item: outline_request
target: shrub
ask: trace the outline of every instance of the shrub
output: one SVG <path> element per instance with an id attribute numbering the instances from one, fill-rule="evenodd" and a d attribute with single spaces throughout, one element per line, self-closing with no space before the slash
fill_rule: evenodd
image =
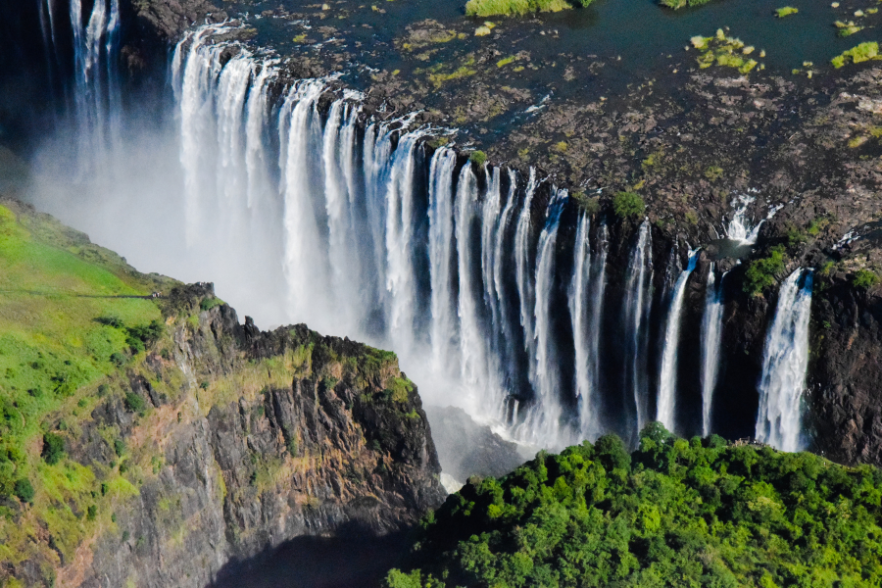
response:
<path id="1" fill-rule="evenodd" d="M 588 7 L 594 0 L 469 0 L 465 6 L 466 16 L 484 17 L 498 15 L 525 15 L 537 12 L 554 12 L 579 6 Z"/>
<path id="2" fill-rule="evenodd" d="M 716 166 L 709 166 L 704 173 L 705 177 L 711 181 L 715 181 L 719 179 L 723 175 L 724 171 L 722 167 Z M 736 67 L 740 67 L 741 63 L 734 66 Z"/>
<path id="3" fill-rule="evenodd" d="M 95 505 L 90 505 L 87 510 L 87 520 L 89 521 L 93 521 L 96 519 L 97 515 L 97 506 Z"/>
<path id="4" fill-rule="evenodd" d="M 480 167 L 485 164 L 487 160 L 487 156 L 485 152 L 477 150 L 470 153 L 469 160 L 475 164 Z"/>
<path id="5" fill-rule="evenodd" d="M 204 297 L 200 302 L 200 310 L 205 311 L 211 310 L 211 309 L 224 304 L 224 302 L 218 298 L 214 297 Z"/>
<path id="6" fill-rule="evenodd" d="M 120 329 L 123 328 L 124 324 L 120 318 L 114 317 L 100 317 L 95 319 L 95 322 L 108 326 Z"/>
<path id="7" fill-rule="evenodd" d="M 613 199 L 613 208 L 616 215 L 622 219 L 635 218 L 641 217 L 645 211 L 645 204 L 643 200 L 638 194 L 631 192 L 618 192 Z"/>
<path id="8" fill-rule="evenodd" d="M 879 59 L 879 46 L 877 42 L 865 42 L 849 50 L 845 51 L 840 55 L 832 59 L 831 62 L 837 69 L 842 67 L 850 61 L 855 64 L 875 59 Z"/>
<path id="9" fill-rule="evenodd" d="M 133 392 L 129 392 L 125 394 L 124 403 L 128 410 L 142 415 L 146 408 L 146 404 L 143 398 L 139 395 Z"/>
<path id="10" fill-rule="evenodd" d="M 873 271 L 865 269 L 861 269 L 855 273 L 852 282 L 853 287 L 860 289 L 867 290 L 877 285 L 880 281 L 880 277 Z"/>
<path id="11" fill-rule="evenodd" d="M 116 438 L 113 442 L 114 451 L 118 457 L 122 457 L 126 450 L 126 444 L 124 440 L 120 438 Z"/>
<path id="12" fill-rule="evenodd" d="M 785 235 L 789 247 L 795 247 L 808 241 L 807 234 L 792 224 L 787 227 Z"/>
<path id="13" fill-rule="evenodd" d="M 20 478 L 15 482 L 14 489 L 14 494 L 23 502 L 30 503 L 35 495 L 35 491 L 29 479 L 25 478 Z"/>
<path id="14" fill-rule="evenodd" d="M 743 288 L 745 292 L 751 295 L 757 295 L 767 288 L 773 287 L 777 282 L 776 276 L 785 270 L 784 255 L 785 251 L 783 246 L 776 246 L 770 250 L 769 256 L 754 261 L 750 263 L 745 273 L 745 280 Z"/>
<path id="15" fill-rule="evenodd" d="M 702 6 L 708 3 L 711 0 L 660 0 L 660 4 L 665 7 L 677 10 L 687 7 L 695 7 Z"/>
<path id="16" fill-rule="evenodd" d="M 54 433 L 49 432 L 43 435 L 43 445 L 42 456 L 48 465 L 55 465 L 64 457 L 64 440 L 61 436 Z"/>
<path id="17" fill-rule="evenodd" d="M 111 362 L 117 367 L 122 367 L 126 361 L 126 357 L 122 353 L 114 352 L 109 358 Z"/>
<path id="18" fill-rule="evenodd" d="M 775 10 L 777 18 L 784 18 L 788 16 L 793 15 L 799 13 L 798 8 L 790 6 L 779 8 Z"/>
<path id="19" fill-rule="evenodd" d="M 127 328 L 127 343 L 135 353 L 140 352 L 151 346 L 161 337 L 164 332 L 164 326 L 159 320 L 153 320 L 150 324 Z"/>
<path id="20" fill-rule="evenodd" d="M 395 377 L 389 380 L 385 391 L 384 397 L 390 399 L 395 402 L 402 403 L 407 402 L 409 398 L 409 393 L 413 391 L 413 385 L 407 379 Z"/>
<path id="21" fill-rule="evenodd" d="M 596 215 L 600 210 L 600 206 L 598 198 L 594 198 L 587 196 L 583 191 L 578 191 L 571 194 L 570 196 L 576 203 L 579 208 L 585 213 L 589 215 Z"/>

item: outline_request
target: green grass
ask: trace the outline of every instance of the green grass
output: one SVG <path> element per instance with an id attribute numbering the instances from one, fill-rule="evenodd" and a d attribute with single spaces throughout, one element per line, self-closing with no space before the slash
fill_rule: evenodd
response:
<path id="1" fill-rule="evenodd" d="M 799 12 L 798 8 L 790 6 L 779 8 L 774 10 L 777 18 L 784 18 L 788 16 L 797 14 Z"/>
<path id="2" fill-rule="evenodd" d="M 675 10 L 679 10 L 688 7 L 693 8 L 702 6 L 708 3 L 711 0 L 660 0 L 660 5 Z"/>
<path id="3" fill-rule="evenodd" d="M 128 329 L 143 327 L 163 317 L 154 300 L 139 298 L 174 282 L 165 278 L 138 274 L 117 255 L 90 243 L 87 238 L 45 215 L 38 214 L 12 201 L 0 201 L 0 493 L 33 503 L 27 517 L 14 524 L 0 512 L 0 542 L 13 547 L 7 552 L 0 551 L 0 561 L 18 561 L 29 558 L 30 548 L 24 547 L 40 526 L 48 531 L 65 558 L 72 557 L 78 544 L 102 518 L 96 509 L 91 521 L 85 517 L 99 487 L 94 470 L 69 460 L 64 450 L 68 433 L 77 434 L 81 418 L 88 417 L 96 401 L 98 388 L 113 374 L 120 374 L 130 360 Z"/>
<path id="4" fill-rule="evenodd" d="M 484 17 L 502 15 L 524 16 L 528 14 L 539 12 L 557 12 L 573 8 L 578 5 L 585 7 L 590 5 L 594 0 L 576 0 L 572 3 L 565 0 L 469 0 L 465 8 L 467 16 Z"/>
<path id="5" fill-rule="evenodd" d="M 856 64 L 872 60 L 880 59 L 879 52 L 879 46 L 877 42 L 866 42 L 844 52 L 830 61 L 837 70 L 850 62 Z"/>
<path id="6" fill-rule="evenodd" d="M 696 60 L 700 69 L 705 69 L 715 65 L 717 66 L 733 68 L 746 75 L 759 65 L 757 61 L 747 56 L 753 53 L 755 47 L 746 45 L 740 39 L 727 37 L 722 29 L 718 29 L 714 37 L 695 36 L 690 39 L 692 45 L 700 53 Z"/>

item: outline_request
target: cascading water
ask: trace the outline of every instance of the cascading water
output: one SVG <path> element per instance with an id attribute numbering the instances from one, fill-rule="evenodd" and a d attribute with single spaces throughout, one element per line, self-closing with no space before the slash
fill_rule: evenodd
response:
<path id="1" fill-rule="evenodd" d="M 584 211 L 579 218 L 576 235 L 574 267 L 568 300 L 573 329 L 576 366 L 576 391 L 581 431 L 590 436 L 598 431 L 597 414 L 599 403 L 596 397 L 597 390 L 591 378 L 597 372 L 591 369 L 592 360 L 591 353 L 593 351 L 589 343 L 590 336 L 588 324 L 591 319 L 588 291 L 590 287 L 591 252 L 590 237 L 590 218 Z"/>
<path id="2" fill-rule="evenodd" d="M 722 323 L 724 307 L 722 296 L 723 292 L 723 284 L 726 274 L 724 273 L 717 284 L 715 269 L 713 262 L 709 269 L 706 287 L 705 306 L 701 329 L 702 349 L 701 383 L 702 387 L 702 435 L 707 437 L 711 432 L 711 423 L 713 396 L 716 386 L 721 356 L 720 349 L 722 338 Z"/>
<path id="3" fill-rule="evenodd" d="M 632 433 L 646 424 L 653 394 L 658 394 L 659 417 L 669 428 L 674 425 L 678 342 L 685 287 L 696 256 L 682 272 L 675 260 L 669 267 L 671 284 L 658 390 L 647 374 L 656 347 L 649 342 L 653 314 L 661 305 L 654 290 L 652 233 L 648 221 L 641 224 L 629 252 L 611 246 L 604 215 L 567 214 L 575 205 L 532 170 L 525 182 L 514 170 L 468 163 L 452 146 L 433 149 L 423 139 L 448 131 L 418 126 L 415 114 L 393 119 L 370 118 L 363 112 L 361 96 L 325 79 L 289 80 L 278 57 L 254 53 L 244 44 L 215 42 L 215 34 L 231 30 L 227 24 L 192 31 L 174 50 L 170 73 L 176 100 L 181 183 L 169 219 L 183 218 L 175 248 L 192 261 L 188 278 L 218 277 L 218 291 L 226 300 L 250 311 L 264 326 L 301 321 L 330 334 L 345 335 L 396 351 L 428 404 L 453 404 L 520 440 L 550 448 L 615 430 Z M 611 250 L 629 261 L 622 277 L 606 273 L 615 271 Z M 113 20 L 113 3 L 106 2 L 108 28 Z M 615 415 L 612 409 L 624 404 L 629 415 Z M 621 306 L 615 321 L 603 313 Z M 705 345 L 716 338 L 705 328 Z"/>
<path id="4" fill-rule="evenodd" d="M 678 353 L 684 295 L 687 282 L 697 263 L 698 250 L 690 251 L 687 267 L 681 273 L 674 285 L 665 333 L 659 384 L 657 418 L 670 432 L 675 430 Z"/>
<path id="5" fill-rule="evenodd" d="M 603 303 L 606 283 L 607 229 L 603 223 L 598 230 L 598 251 L 592 255 L 590 239 L 590 217 L 583 212 L 577 223 L 573 272 L 568 293 L 568 301 L 574 338 L 575 360 L 575 388 L 581 436 L 590 439 L 597 438 L 604 430 L 601 416 L 602 402 L 599 362 Z"/>
<path id="6" fill-rule="evenodd" d="M 538 399 L 527 420 L 530 433 L 539 441 L 551 439 L 556 441 L 566 439 L 560 430 L 562 413 L 558 392 L 560 385 L 557 352 L 552 332 L 551 319 L 554 309 L 551 302 L 552 291 L 556 267 L 554 257 L 561 215 L 568 196 L 566 191 L 553 189 L 554 196 L 547 210 L 546 220 L 538 244 L 535 283 L 535 302 L 534 313 L 536 360 L 535 383 Z"/>
<path id="7" fill-rule="evenodd" d="M 640 228 L 637 242 L 632 254 L 627 273 L 626 297 L 624 307 L 624 330 L 629 333 L 626 350 L 626 364 L 624 384 L 624 394 L 629 394 L 633 400 L 637 431 L 641 430 L 648 421 L 648 407 L 649 395 L 647 379 L 648 368 L 647 357 L 649 303 L 651 299 L 647 291 L 651 282 L 651 231 L 649 221 L 645 219 Z"/>
<path id="8" fill-rule="evenodd" d="M 472 271 L 473 254 L 472 234 L 478 201 L 478 192 L 477 179 L 470 163 L 462 167 L 459 177 L 456 200 L 455 218 L 457 251 L 457 272 L 459 279 L 458 306 L 458 315 L 460 327 L 461 374 L 464 383 L 471 389 L 487 389 L 493 385 L 487 381 L 487 361 L 488 351 L 485 346 L 487 339 L 479 309 L 479 301 L 483 300 L 483 287 L 480 295 Z"/>
<path id="9" fill-rule="evenodd" d="M 84 22 L 82 0 L 70 0 L 69 13 L 73 35 L 74 73 L 75 89 L 74 94 L 75 120 L 79 123 L 78 135 L 81 145 L 81 166 L 88 169 L 96 159 L 107 156 L 110 142 L 118 139 L 119 95 L 119 83 L 116 71 L 119 49 L 120 6 L 118 0 L 95 0 L 88 20 Z M 52 7 L 50 2 L 49 11 L 51 15 Z"/>
<path id="10" fill-rule="evenodd" d="M 457 345 L 456 305 L 453 296 L 453 274 L 451 265 L 455 252 L 453 213 L 453 183 L 456 164 L 456 153 L 451 149 L 443 148 L 436 151 L 431 161 L 429 195 L 429 242 L 431 285 L 431 339 L 433 354 L 433 369 L 440 372 L 447 370 L 457 356 L 455 352 Z"/>
<path id="11" fill-rule="evenodd" d="M 774 319 L 765 342 L 763 369 L 759 389 L 760 398 L 756 426 L 756 436 L 758 440 L 784 451 L 799 451 L 805 447 L 802 425 L 803 416 L 802 397 L 805 387 L 809 350 L 808 342 L 813 282 L 813 271 L 799 268 L 782 283 Z"/>
<path id="12" fill-rule="evenodd" d="M 523 206 L 518 219 L 515 237 L 516 275 L 518 294 L 518 298 L 520 302 L 520 319 L 524 334 L 525 349 L 528 355 L 529 380 L 535 386 L 536 361 L 534 316 L 535 296 L 533 281 L 533 261 L 530 244 L 532 231 L 531 208 L 534 195 L 538 186 L 535 169 L 531 167 Z"/>
<path id="13" fill-rule="evenodd" d="M 754 244 L 757 240 L 760 227 L 763 223 L 762 221 L 755 226 L 751 226 L 747 213 L 749 207 L 756 199 L 752 196 L 742 194 L 736 197 L 731 205 L 736 209 L 729 223 L 726 228 L 726 234 L 727 238 L 746 244 Z"/>

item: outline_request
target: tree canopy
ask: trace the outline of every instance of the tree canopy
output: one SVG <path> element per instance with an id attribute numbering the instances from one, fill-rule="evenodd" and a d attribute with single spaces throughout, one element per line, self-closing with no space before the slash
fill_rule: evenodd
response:
<path id="1" fill-rule="evenodd" d="M 388 573 L 386 584 L 389 588 L 480 587 L 671 587 L 878 586 L 882 580 L 882 471 L 870 466 L 847 468 L 808 453 L 787 454 L 766 447 L 729 444 L 719 436 L 687 440 L 673 436 L 655 422 L 642 432 L 638 449 L 630 455 L 617 436 L 601 437 L 596 443 L 570 447 L 557 456 L 543 453 L 504 478 L 473 479 L 457 494 L 451 495 L 440 509 L 424 518 L 418 539 L 405 565 Z"/>

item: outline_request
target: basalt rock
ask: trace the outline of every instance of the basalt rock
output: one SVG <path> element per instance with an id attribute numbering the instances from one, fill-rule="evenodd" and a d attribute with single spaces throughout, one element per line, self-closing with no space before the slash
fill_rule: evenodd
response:
<path id="1" fill-rule="evenodd" d="M 115 460 L 137 462 L 151 454 L 152 471 L 140 469 L 134 475 L 135 495 L 115 507 L 115 524 L 78 547 L 73 558 L 57 554 L 58 585 L 91 587 L 142 586 L 202 586 L 221 580 L 231 561 L 243 561 L 302 536 L 333 536 L 338 529 L 357 527 L 367 535 L 383 536 L 410 527 L 426 509 L 439 505 L 446 495 L 439 483 L 440 468 L 418 393 L 398 369 L 396 356 L 344 339 L 321 336 L 301 325 L 261 333 L 250 318 L 241 326 L 234 310 L 224 304 L 200 311 L 213 292 L 210 283 L 174 288 L 161 303 L 171 326 L 171 353 L 149 353 L 144 363 L 131 370 L 127 387 L 152 407 L 146 416 L 133 415 L 118 398 L 109 398 L 97 407 L 78 436 L 68 442 L 70 457 L 81 464 L 111 467 Z M 120 459 L 97 429 L 113 426 L 133 456 Z M 178 394 L 163 398 L 152 382 L 179 383 Z M 17 566 L 12 572 L 37 582 L 42 573 Z M 42 566 L 52 561 L 50 543 Z"/>

